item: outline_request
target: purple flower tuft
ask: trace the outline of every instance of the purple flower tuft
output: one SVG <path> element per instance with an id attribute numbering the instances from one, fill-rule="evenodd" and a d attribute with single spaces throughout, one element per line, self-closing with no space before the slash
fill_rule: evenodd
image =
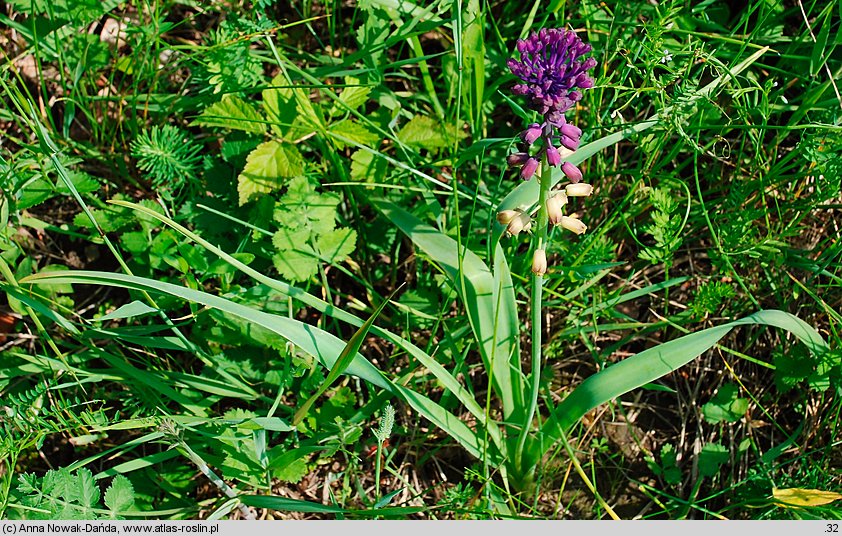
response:
<path id="1" fill-rule="evenodd" d="M 534 175 L 538 168 L 540 164 L 538 160 L 534 158 L 529 158 L 523 165 L 521 169 L 521 178 L 524 180 L 529 180 Z"/>
<path id="2" fill-rule="evenodd" d="M 523 141 L 530 145 L 534 143 L 542 134 L 543 130 L 541 126 L 537 123 L 532 123 L 534 124 L 529 125 L 525 131 L 521 135 Z"/>
<path id="3" fill-rule="evenodd" d="M 564 173 L 571 182 L 575 184 L 580 182 L 583 177 L 582 172 L 576 166 L 569 162 L 564 162 L 561 167 L 562 172 Z"/>
<path id="4" fill-rule="evenodd" d="M 582 57 L 591 51 L 590 45 L 583 43 L 575 32 L 562 29 L 542 29 L 537 33 L 533 32 L 528 38 L 517 42 L 517 48 L 521 56 L 520 61 L 510 59 L 507 64 L 512 73 L 523 81 L 512 88 L 513 93 L 529 97 L 529 106 L 543 115 L 555 112 L 562 114 L 573 106 L 582 96 L 576 88 L 586 89 L 594 86 L 594 82 L 586 72 L 596 66 L 596 60 Z"/>
<path id="5" fill-rule="evenodd" d="M 561 162 L 561 157 L 558 149 L 553 146 L 549 144 L 546 147 L 547 162 L 550 166 L 557 167 Z"/>

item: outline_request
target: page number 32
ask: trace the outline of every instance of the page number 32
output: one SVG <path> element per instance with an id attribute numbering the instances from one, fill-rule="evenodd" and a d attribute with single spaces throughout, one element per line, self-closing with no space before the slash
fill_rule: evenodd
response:
<path id="1" fill-rule="evenodd" d="M 835 523 L 828 523 L 827 525 L 826 523 L 826 528 L 825 533 L 839 533 L 839 524 Z"/>

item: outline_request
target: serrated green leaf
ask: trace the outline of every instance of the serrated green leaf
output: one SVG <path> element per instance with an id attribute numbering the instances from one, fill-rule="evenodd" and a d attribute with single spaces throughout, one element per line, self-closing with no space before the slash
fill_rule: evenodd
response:
<path id="1" fill-rule="evenodd" d="M 106 491 L 104 497 L 105 504 L 112 512 L 117 513 L 130 511 L 134 508 L 135 494 L 131 481 L 123 475 L 116 475 L 111 484 Z"/>
<path id="2" fill-rule="evenodd" d="M 304 174 L 304 163 L 303 158 L 295 146 L 273 140 L 261 144 L 248 155 L 246 164 L 238 179 L 239 204 L 242 205 L 248 202 L 257 195 L 279 189 L 289 179 Z"/>
<path id="3" fill-rule="evenodd" d="M 86 468 L 80 468 L 77 472 L 76 478 L 77 482 L 77 498 L 80 505 L 87 508 L 91 508 L 96 506 L 100 497 L 100 491 L 94 479 L 91 471 Z"/>
<path id="4" fill-rule="evenodd" d="M 250 105 L 237 96 L 228 94 L 224 96 L 220 101 L 211 105 L 203 111 L 198 118 L 194 120 L 192 124 L 202 126 L 224 128 L 262 134 L 267 130 L 264 120 L 258 112 Z"/>
<path id="5" fill-rule="evenodd" d="M 329 231 L 318 236 L 316 243 L 321 256 L 325 261 L 331 263 L 340 262 L 347 258 L 355 249 L 357 235 L 355 230 L 344 228 L 338 228 Z"/>
<path id="6" fill-rule="evenodd" d="M 361 182 L 378 183 L 384 181 L 388 168 L 388 162 L 382 158 L 378 158 L 369 151 L 362 150 L 358 150 L 351 155 L 352 158 L 350 175 L 352 180 Z"/>
<path id="7" fill-rule="evenodd" d="M 274 470 L 272 473 L 274 477 L 283 482 L 294 484 L 298 483 L 310 470 L 309 466 L 305 458 L 299 458 L 292 461 L 283 467 Z"/>
<path id="8" fill-rule="evenodd" d="M 299 252 L 286 250 L 279 252 L 273 256 L 273 263 L 278 271 L 284 278 L 295 281 L 306 281 L 318 272 L 318 259 L 314 256 Z"/>
<path id="9" fill-rule="evenodd" d="M 119 210 L 105 209 L 101 210 L 97 209 L 90 211 L 102 231 L 107 233 L 119 231 L 133 223 L 133 219 L 123 211 Z M 73 221 L 74 225 L 91 229 L 95 228 L 87 214 L 81 212 L 75 215 Z"/>
<path id="10" fill-rule="evenodd" d="M 352 77 L 347 77 L 344 79 L 346 86 L 339 95 L 339 100 L 349 108 L 354 110 L 365 104 L 372 90 L 372 86 L 364 86 L 360 85 L 360 80 Z M 346 112 L 345 108 L 334 104 L 330 113 L 334 116 L 340 115 Z"/>
<path id="11" fill-rule="evenodd" d="M 729 454 L 726 448 L 720 444 L 710 443 L 704 446 L 698 456 L 698 467 L 700 476 L 705 477 L 711 477 L 717 474 L 721 466 L 729 460 Z"/>
<path id="12" fill-rule="evenodd" d="M 739 388 L 736 385 L 728 383 L 721 386 L 714 397 L 707 403 L 703 405 L 702 410 L 705 420 L 711 424 L 715 424 L 723 421 L 728 422 L 737 422 L 744 416 L 748 406 L 748 399 L 738 397 Z"/>
<path id="13" fill-rule="evenodd" d="M 292 88 L 288 87 L 284 87 L 287 83 L 282 74 L 278 74 L 271 82 L 272 87 L 262 91 L 263 105 L 273 132 L 285 138 L 289 137 L 292 138 L 291 131 L 298 115 L 296 99 Z"/>
<path id="14" fill-rule="evenodd" d="M 341 200 L 336 194 L 318 194 L 306 178 L 295 178 L 290 182 L 288 190 L 275 206 L 274 219 L 282 225 L 291 229 L 305 228 L 316 234 L 328 232 L 335 227 L 336 207 Z"/>
<path id="15" fill-rule="evenodd" d="M 315 253 L 309 244 L 310 232 L 306 229 L 295 230 L 287 228 L 281 228 L 273 237 L 273 244 L 276 249 L 286 251 L 294 251 L 296 250 L 308 253 L 315 257 Z"/>
<path id="16" fill-rule="evenodd" d="M 332 137 L 339 148 L 343 148 L 348 144 L 341 138 L 345 138 L 360 145 L 372 147 L 381 137 L 373 132 L 363 125 L 349 119 L 346 119 L 330 126 L 329 131 L 334 134 L 342 137 Z"/>
<path id="17" fill-rule="evenodd" d="M 466 137 L 465 133 L 459 130 L 452 128 L 445 129 L 433 117 L 417 115 L 398 132 L 398 139 L 405 144 L 414 147 L 424 148 L 430 150 L 441 148 L 451 145 L 457 140 Z"/>
<path id="18" fill-rule="evenodd" d="M 293 86 L 292 82 L 281 73 L 272 80 L 273 88 L 265 90 L 269 93 L 264 92 L 264 103 L 271 122 L 278 125 L 277 131 L 290 141 L 300 138 L 314 131 L 321 133 L 325 130 L 325 122 L 318 110 L 313 106 L 311 97 L 307 89 Z"/>

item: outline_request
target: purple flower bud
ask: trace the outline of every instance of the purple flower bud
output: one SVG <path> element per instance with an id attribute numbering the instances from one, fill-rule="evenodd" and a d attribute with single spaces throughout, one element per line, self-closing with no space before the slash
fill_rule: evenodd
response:
<path id="1" fill-rule="evenodd" d="M 561 166 L 562 171 L 573 184 L 577 183 L 581 181 L 583 177 L 582 172 L 576 166 L 569 162 L 564 162 Z"/>
<path id="2" fill-rule="evenodd" d="M 574 151 L 579 147 L 580 143 L 580 139 L 576 138 L 572 138 L 565 135 L 561 135 L 560 140 L 561 144 L 568 149 Z"/>
<path id="3" fill-rule="evenodd" d="M 544 115 L 554 111 L 562 113 L 572 107 L 575 102 L 581 99 L 581 94 L 576 88 L 584 89 L 593 87 L 593 81 L 586 72 L 596 66 L 596 59 L 583 57 L 592 51 L 590 45 L 583 43 L 575 32 L 564 29 L 542 29 L 524 39 L 518 41 L 516 47 L 520 55 L 520 60 L 509 60 L 507 64 L 510 70 L 520 81 L 513 89 L 513 93 L 527 96 L 530 108 Z"/>
<path id="4" fill-rule="evenodd" d="M 537 159 L 533 158 L 529 158 L 524 164 L 521 169 L 520 175 L 523 180 L 529 180 L 534 175 L 538 168 L 540 163 Z"/>
<path id="5" fill-rule="evenodd" d="M 560 130 L 561 134 L 573 139 L 577 139 L 581 137 L 582 133 L 581 129 L 572 124 L 567 123 L 561 126 Z"/>
<path id="6" fill-rule="evenodd" d="M 546 151 L 547 161 L 549 165 L 555 167 L 559 165 L 561 161 L 561 157 L 559 152 L 557 148 L 548 143 L 546 147 Z"/>
<path id="7" fill-rule="evenodd" d="M 508 165 L 513 167 L 522 165 L 527 162 L 530 157 L 527 153 L 523 152 L 519 152 L 508 155 L 507 160 Z"/>
<path id="8" fill-rule="evenodd" d="M 541 135 L 543 130 L 541 126 L 537 123 L 533 123 L 528 126 L 526 130 L 521 133 L 521 137 L 526 143 L 530 145 L 534 143 Z"/>

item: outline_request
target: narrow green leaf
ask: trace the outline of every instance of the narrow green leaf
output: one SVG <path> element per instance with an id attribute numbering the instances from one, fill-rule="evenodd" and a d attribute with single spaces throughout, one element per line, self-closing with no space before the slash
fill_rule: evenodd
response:
<path id="1" fill-rule="evenodd" d="M 354 360 L 374 321 L 381 312 L 387 303 L 391 300 L 401 287 L 399 285 L 380 305 L 362 326 L 358 329 L 345 346 L 329 372 L 327 376 L 315 393 L 298 409 L 294 415 L 292 422 L 293 426 L 297 426 L 307 414 L 312 405 L 338 378 L 350 365 Z"/>
<path id="2" fill-rule="evenodd" d="M 96 320 L 100 321 L 122 319 L 135 317 L 158 312 L 158 310 L 139 301 L 133 301 L 120 307 L 114 311 L 98 318 Z"/>
<path id="3" fill-rule="evenodd" d="M 141 205 L 117 200 L 108 201 L 138 211 L 160 221 L 189 239 L 201 245 L 230 264 L 259 282 L 307 305 L 321 313 L 358 327 L 364 324 L 363 320 L 285 282 L 271 278 L 253 269 L 183 226 L 164 216 Z M 505 447 L 500 430 L 494 421 L 486 419 L 485 411 L 473 398 L 470 392 L 434 358 L 409 341 L 389 331 L 373 325 L 371 332 L 400 347 L 430 371 L 435 378 L 462 403 L 482 427 L 487 430 L 499 453 L 505 453 Z M 423 397 L 409 401 L 400 386 L 393 385 L 407 402 L 424 417 L 438 425 L 450 423 L 456 419 L 435 403 Z M 462 423 L 448 428 L 441 428 L 453 437 L 471 453 L 480 453 L 476 446 L 480 443 L 476 438 L 476 433 Z M 513 290 L 509 289 L 505 301 L 514 300 Z"/>
<path id="4" fill-rule="evenodd" d="M 334 506 L 283 497 L 260 495 L 245 495 L 240 497 L 243 503 L 249 506 L 271 509 L 281 511 L 312 513 L 353 515 L 363 517 L 374 517 L 408 515 L 425 511 L 427 508 L 417 507 L 396 507 L 366 510 L 349 510 Z"/>
<path id="5" fill-rule="evenodd" d="M 494 259 L 499 273 L 493 274 L 483 261 L 471 251 L 463 249 L 461 261 L 457 242 L 435 229 L 422 223 L 411 214 L 384 200 L 373 199 L 372 203 L 436 263 L 441 267 L 457 289 L 463 302 L 485 366 L 492 376 L 494 389 L 503 402 L 504 418 L 507 422 L 519 422 L 515 417 L 524 409 L 521 378 L 513 371 L 520 370 L 518 343 L 519 335 L 512 283 L 503 259 Z"/>
<path id="6" fill-rule="evenodd" d="M 827 342 L 813 328 L 798 318 L 786 312 L 775 310 L 763 310 L 744 318 L 721 326 L 710 328 L 675 339 L 646 350 L 609 367 L 586 379 L 558 405 L 542 429 L 544 445 L 550 445 L 559 438 L 561 434 L 582 418 L 587 412 L 596 407 L 668 374 L 683 366 L 710 349 L 736 327 L 743 325 L 767 325 L 787 330 L 804 343 L 812 352 L 820 354 L 828 350 Z M 532 456 L 535 461 L 541 453 L 533 452 Z"/>
<path id="7" fill-rule="evenodd" d="M 821 24 L 821 28 L 814 44 L 810 60 L 810 76 L 815 77 L 824 64 L 825 50 L 827 46 L 830 30 L 833 11 L 827 8 L 827 12 Z"/>
<path id="8" fill-rule="evenodd" d="M 227 299 L 215 296 L 204 292 L 159 281 L 133 276 L 101 272 L 76 271 L 35 274 L 23 280 L 27 283 L 41 284 L 72 283 L 105 285 L 170 295 L 218 309 L 253 322 L 275 333 L 318 359 L 324 366 L 331 368 L 345 345 L 334 335 L 296 320 L 255 310 Z M 357 353 L 347 371 L 381 388 L 389 389 L 389 383 L 372 364 Z"/>

